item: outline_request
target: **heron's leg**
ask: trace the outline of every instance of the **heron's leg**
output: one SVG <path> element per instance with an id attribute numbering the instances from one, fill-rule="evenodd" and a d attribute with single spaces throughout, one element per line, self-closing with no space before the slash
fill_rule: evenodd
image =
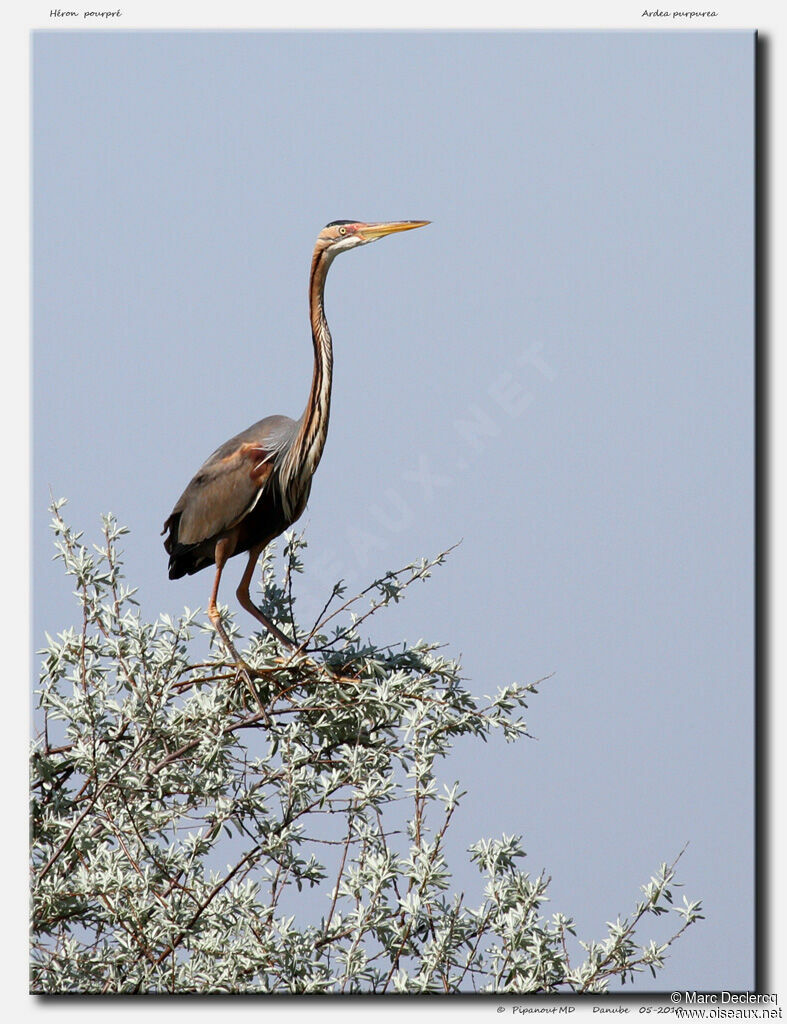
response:
<path id="1" fill-rule="evenodd" d="M 236 592 L 237 599 L 242 607 L 254 617 L 274 636 L 288 649 L 294 651 L 298 649 L 297 645 L 280 630 L 273 622 L 269 620 L 251 600 L 249 590 L 253 573 L 260 555 L 265 546 L 264 544 L 250 549 L 248 562 Z"/>
<path id="2" fill-rule="evenodd" d="M 266 724 L 270 725 L 270 720 L 251 682 L 251 678 L 268 674 L 251 668 L 238 653 L 223 627 L 217 605 L 218 590 L 224 565 L 232 552 L 226 538 L 216 543 L 215 552 L 216 573 L 208 609 L 208 613 L 211 621 L 233 659 L 239 671 L 245 678 L 246 683 L 254 698 Z"/>
<path id="3" fill-rule="evenodd" d="M 266 544 L 263 544 L 250 550 L 248 563 L 236 592 L 237 598 L 242 607 L 252 615 L 291 652 L 291 656 L 301 652 L 302 648 L 295 642 L 289 638 L 269 620 L 251 600 L 249 592 L 249 588 L 254 570 L 260 555 Z M 306 663 L 319 672 L 321 667 L 311 658 L 306 658 Z M 355 677 L 336 676 L 341 681 L 358 681 Z M 329 668 L 328 673 L 333 674 Z"/>
<path id="4" fill-rule="evenodd" d="M 208 609 L 208 613 L 212 623 L 222 640 L 225 646 L 238 666 L 247 667 L 233 645 L 222 624 L 217 602 L 218 593 L 222 572 L 230 553 L 228 540 L 224 538 L 216 543 L 214 556 L 216 567 L 216 572 Z"/>

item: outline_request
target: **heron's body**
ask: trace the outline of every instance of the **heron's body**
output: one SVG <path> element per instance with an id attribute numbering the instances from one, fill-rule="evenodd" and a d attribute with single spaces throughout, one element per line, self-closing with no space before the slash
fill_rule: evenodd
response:
<path id="1" fill-rule="evenodd" d="M 262 549 L 300 517 L 306 506 L 313 476 L 324 450 L 329 420 L 333 359 L 331 338 L 323 307 L 325 278 L 335 255 L 393 232 L 423 226 L 423 221 L 391 222 L 376 224 L 340 221 L 328 225 L 319 235 L 312 259 L 309 287 L 309 303 L 315 366 L 309 398 L 303 415 L 298 421 L 279 415 L 266 417 L 226 442 L 210 456 L 185 489 L 165 523 L 165 548 L 169 555 L 169 576 L 173 580 L 216 564 L 216 573 L 209 608 L 210 618 L 232 650 L 221 624 L 216 602 L 222 570 L 229 557 L 249 551 L 249 559 L 236 594 L 242 606 L 284 642 L 290 642 L 251 602 L 248 585 Z"/>
<path id="2" fill-rule="evenodd" d="M 311 483 L 311 476 L 305 483 L 295 507 L 285 510 L 282 494 L 284 489 L 279 477 L 284 457 L 297 433 L 299 423 L 286 416 L 269 416 L 226 442 L 209 457 L 189 484 L 176 504 L 166 524 L 169 534 L 166 544 L 170 555 L 169 578 L 174 579 L 193 574 L 215 562 L 215 544 L 220 539 L 231 539 L 232 554 L 247 552 L 266 536 L 273 539 L 299 518 L 305 507 Z"/>

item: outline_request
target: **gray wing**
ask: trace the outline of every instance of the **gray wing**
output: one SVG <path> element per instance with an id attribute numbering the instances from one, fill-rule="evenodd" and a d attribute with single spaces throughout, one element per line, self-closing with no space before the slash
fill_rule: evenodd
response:
<path id="1" fill-rule="evenodd" d="M 259 500 L 277 462 L 288 450 L 297 432 L 298 423 L 286 416 L 270 416 L 260 421 L 226 442 L 209 457 L 185 489 L 164 526 L 164 532 L 170 528 L 170 536 L 165 543 L 168 551 L 176 545 L 192 546 L 207 540 L 237 525 L 254 507 Z"/>

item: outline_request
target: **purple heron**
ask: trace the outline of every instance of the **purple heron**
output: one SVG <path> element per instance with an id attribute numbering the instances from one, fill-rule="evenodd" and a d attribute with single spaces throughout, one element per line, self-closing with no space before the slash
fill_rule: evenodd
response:
<path id="1" fill-rule="evenodd" d="M 232 653 L 237 656 L 222 626 L 216 602 L 222 573 L 228 558 L 248 551 L 248 560 L 236 592 L 239 604 L 290 649 L 294 644 L 252 602 L 249 591 L 254 568 L 263 549 L 302 515 L 308 501 L 312 479 L 323 453 L 329 421 L 332 374 L 332 342 L 324 310 L 324 288 L 328 270 L 336 255 L 391 234 L 425 226 L 429 221 L 402 221 L 371 223 L 334 220 L 319 233 L 313 253 L 309 283 L 309 306 L 315 365 L 306 409 L 298 421 L 282 415 L 267 416 L 220 446 L 194 475 L 164 524 L 164 546 L 169 556 L 169 579 L 175 579 L 195 573 L 214 564 L 216 568 L 208 610 L 211 621 Z"/>

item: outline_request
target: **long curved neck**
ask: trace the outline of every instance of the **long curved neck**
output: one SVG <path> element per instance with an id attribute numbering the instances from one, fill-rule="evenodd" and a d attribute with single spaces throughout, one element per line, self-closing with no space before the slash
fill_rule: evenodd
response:
<path id="1" fill-rule="evenodd" d="M 312 258 L 309 286 L 309 304 L 314 353 L 314 366 L 310 394 L 291 453 L 290 468 L 294 475 L 302 477 L 304 482 L 313 474 L 323 453 L 329 421 L 333 359 L 331 338 L 324 310 L 324 290 L 326 278 L 332 259 L 324 250 L 316 248 Z"/>

